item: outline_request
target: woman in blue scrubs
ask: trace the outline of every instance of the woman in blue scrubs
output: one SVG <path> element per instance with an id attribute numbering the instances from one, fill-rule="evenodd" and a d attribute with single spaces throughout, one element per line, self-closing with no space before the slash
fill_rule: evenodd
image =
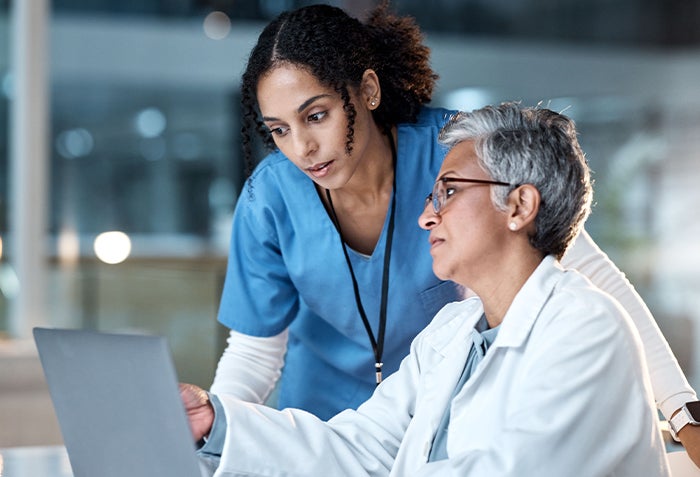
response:
<path id="1" fill-rule="evenodd" d="M 433 273 L 426 235 L 415 223 L 423 205 L 422 191 L 429 190 L 446 152 L 435 140 L 451 111 L 423 107 L 430 99 L 436 77 L 428 65 L 429 51 L 422 43 L 419 31 L 409 19 L 395 17 L 380 8 L 365 25 L 349 17 L 342 10 L 328 6 L 314 6 L 283 15 L 265 29 L 251 55 L 242 83 L 246 138 L 256 129 L 277 149 L 260 163 L 246 183 L 236 206 L 227 275 L 218 319 L 232 330 L 228 346 L 221 360 L 212 390 L 233 394 L 258 403 L 265 399 L 285 363 L 279 390 L 279 407 L 300 407 L 325 418 L 365 400 L 373 390 L 379 377 L 394 372 L 409 349 L 410 342 L 444 304 L 462 298 L 462 291 L 456 284 L 439 280 Z M 318 50 L 330 52 L 328 58 L 319 55 Z"/>

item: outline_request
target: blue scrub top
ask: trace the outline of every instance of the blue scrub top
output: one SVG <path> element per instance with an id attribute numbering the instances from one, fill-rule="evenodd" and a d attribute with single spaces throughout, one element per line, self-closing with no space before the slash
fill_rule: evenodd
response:
<path id="1" fill-rule="evenodd" d="M 292 407 L 304 409 L 326 419 L 347 408 L 355 408 L 370 396 L 375 387 L 374 357 L 371 345 L 357 310 L 351 279 L 338 234 L 320 199 L 312 181 L 280 152 L 265 157 L 248 180 L 239 198 L 234 216 L 227 273 L 219 311 L 219 322 L 234 330 L 254 336 L 274 336 L 289 327 L 289 344 L 279 391 L 279 408 Z M 397 370 L 401 360 L 409 353 L 410 343 L 445 303 L 461 299 L 463 290 L 456 284 L 439 280 L 433 273 L 427 233 L 416 224 L 426 196 L 430 192 L 446 151 L 437 141 L 438 132 L 453 112 L 442 109 L 423 108 L 417 122 L 398 125 L 396 216 L 390 271 L 383 372 L 385 377 Z M 373 255 L 368 257 L 348 249 L 359 287 L 362 302 L 376 338 L 379 316 L 383 265 L 388 216 Z"/>

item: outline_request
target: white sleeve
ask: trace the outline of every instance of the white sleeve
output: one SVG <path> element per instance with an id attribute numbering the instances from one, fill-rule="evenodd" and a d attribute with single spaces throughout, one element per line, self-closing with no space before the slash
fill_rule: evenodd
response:
<path id="1" fill-rule="evenodd" d="M 561 261 L 565 267 L 574 268 L 589 278 L 596 286 L 614 297 L 630 315 L 641 337 L 644 347 L 644 353 L 648 364 L 655 401 L 666 419 L 686 402 L 697 399 L 696 394 L 690 386 L 668 344 L 647 306 L 623 273 L 594 242 L 584 229 L 576 239 Z"/>
<path id="2" fill-rule="evenodd" d="M 394 464 L 397 453 L 411 420 L 416 398 L 419 364 L 412 344 L 411 353 L 403 360 L 399 370 L 387 377 L 376 389 L 375 393 L 356 410 L 348 408 L 326 422 L 306 411 L 290 408 L 279 410 L 238 400 L 228 395 L 218 395 L 226 421 L 226 436 L 216 477 L 251 476 L 323 476 L 386 477 Z"/>
<path id="3" fill-rule="evenodd" d="M 227 342 L 228 344 L 219 361 L 212 386 L 210 390 L 216 394 L 231 395 L 242 400 L 261 404 L 265 402 L 280 377 L 286 351 L 288 336 L 288 330 L 271 337 L 254 337 L 231 330 Z"/>

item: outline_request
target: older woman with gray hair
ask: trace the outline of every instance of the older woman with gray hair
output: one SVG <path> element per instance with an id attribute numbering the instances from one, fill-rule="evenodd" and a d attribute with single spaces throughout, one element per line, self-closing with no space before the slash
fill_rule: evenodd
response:
<path id="1" fill-rule="evenodd" d="M 325 422 L 304 411 L 289 409 L 279 411 L 222 396 L 207 398 L 205 394 L 182 389 L 196 438 L 209 437 L 200 453 L 222 455 L 217 475 L 516 476 L 663 476 L 669 473 L 640 339 L 625 310 L 576 271 L 564 269 L 559 262 L 589 213 L 592 191 L 589 171 L 571 120 L 553 111 L 508 103 L 454 116 L 439 136 L 449 150 L 418 224 L 428 231 L 435 275 L 473 289 L 477 296 L 446 305 L 413 343 L 399 370 L 387 378 L 358 410 L 346 410 Z"/>

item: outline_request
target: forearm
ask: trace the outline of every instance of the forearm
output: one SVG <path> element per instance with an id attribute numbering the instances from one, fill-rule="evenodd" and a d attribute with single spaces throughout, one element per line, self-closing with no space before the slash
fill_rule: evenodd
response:
<path id="1" fill-rule="evenodd" d="M 222 452 L 219 471 L 234 475 L 311 475 L 387 476 L 389 472 L 391 459 L 377 457 L 388 454 L 379 443 L 363 457 L 357 453 L 357 449 L 346 440 L 344 436 L 312 414 L 296 409 L 287 409 L 280 411 L 267 407 L 239 401 L 228 396 L 220 396 L 226 415 L 227 434 Z M 372 422 L 367 422 L 362 429 L 363 437 L 373 432 Z"/>
<path id="2" fill-rule="evenodd" d="M 288 334 L 286 330 L 280 334 L 270 337 L 254 337 L 231 330 L 228 340 L 228 344 L 219 361 L 211 389 L 211 393 L 230 395 L 245 401 L 263 404 L 278 381 L 284 363 Z"/>

